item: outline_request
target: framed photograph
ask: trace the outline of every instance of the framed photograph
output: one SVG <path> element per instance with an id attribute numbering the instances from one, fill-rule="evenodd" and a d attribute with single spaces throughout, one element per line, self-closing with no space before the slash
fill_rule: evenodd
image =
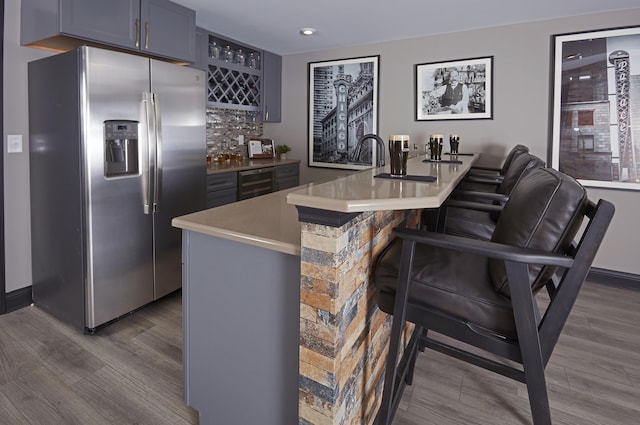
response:
<path id="1" fill-rule="evenodd" d="M 309 92 L 308 97 L 308 162 L 310 167 L 320 167 L 350 169 L 354 170 L 370 168 L 377 162 L 375 140 L 368 138 L 363 141 L 363 136 L 369 134 L 377 134 L 378 112 L 379 56 L 373 56 L 308 63 Z"/>
<path id="2" fill-rule="evenodd" d="M 492 119 L 492 104 L 493 56 L 476 58 L 419 64 L 415 65 L 416 89 L 416 121 L 433 120 L 488 119 Z"/>
<path id="3" fill-rule="evenodd" d="M 550 162 L 553 167 L 580 180 L 586 186 L 640 190 L 640 27 L 624 28 L 558 35 L 554 35 L 553 108 Z"/>
<path id="4" fill-rule="evenodd" d="M 268 159 L 274 157 L 274 148 L 272 139 L 257 138 L 251 138 L 248 143 L 248 157 L 252 159 Z"/>

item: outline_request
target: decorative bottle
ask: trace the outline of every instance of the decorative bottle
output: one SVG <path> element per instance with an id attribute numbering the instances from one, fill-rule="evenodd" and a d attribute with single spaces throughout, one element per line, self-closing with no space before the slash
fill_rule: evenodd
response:
<path id="1" fill-rule="evenodd" d="M 220 46 L 214 41 L 213 41 L 209 48 L 210 57 L 216 59 L 220 59 L 221 52 L 220 50 Z"/>
<path id="2" fill-rule="evenodd" d="M 239 48 L 236 54 L 236 62 L 238 65 L 245 66 L 246 64 L 246 56 L 243 50 Z"/>
<path id="3" fill-rule="evenodd" d="M 233 62 L 234 60 L 234 53 L 230 46 L 228 45 L 226 45 L 223 51 L 223 57 L 224 61 L 229 62 Z"/>
<path id="4" fill-rule="evenodd" d="M 257 63 L 257 58 L 254 52 L 250 52 L 250 54 L 248 60 L 248 67 L 253 69 L 257 69 L 258 68 Z"/>

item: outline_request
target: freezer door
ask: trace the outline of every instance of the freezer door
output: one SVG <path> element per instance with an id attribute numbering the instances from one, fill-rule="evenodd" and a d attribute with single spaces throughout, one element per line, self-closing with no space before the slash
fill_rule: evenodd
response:
<path id="1" fill-rule="evenodd" d="M 85 162 L 83 173 L 89 179 L 86 186 L 87 248 L 87 283 L 86 328 L 93 328 L 129 312 L 153 300 L 152 215 L 145 215 L 144 206 L 145 191 L 149 182 L 147 176 L 148 165 L 147 132 L 145 126 L 146 116 L 143 103 L 144 94 L 149 92 L 149 60 L 141 57 L 98 49 L 83 47 L 84 61 L 84 81 L 82 93 L 82 152 Z M 106 139 L 113 138 L 136 137 L 132 130 L 121 135 L 106 134 L 105 123 L 111 120 L 130 122 L 137 129 L 139 173 L 110 176 L 105 171 Z"/>
<path id="2" fill-rule="evenodd" d="M 151 87 L 155 101 L 157 121 L 157 164 L 154 226 L 155 298 L 161 297 L 181 287 L 181 230 L 171 226 L 171 218 L 206 209 L 206 144 L 205 111 L 206 100 L 205 75 L 202 71 L 158 61 L 151 60 Z"/>

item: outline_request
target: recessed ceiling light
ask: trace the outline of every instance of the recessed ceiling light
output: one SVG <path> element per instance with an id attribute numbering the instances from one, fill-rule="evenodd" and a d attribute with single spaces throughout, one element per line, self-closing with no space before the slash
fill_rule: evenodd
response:
<path id="1" fill-rule="evenodd" d="M 300 34 L 307 36 L 309 36 L 315 34 L 316 30 L 317 29 L 311 28 L 303 28 L 300 30 Z"/>

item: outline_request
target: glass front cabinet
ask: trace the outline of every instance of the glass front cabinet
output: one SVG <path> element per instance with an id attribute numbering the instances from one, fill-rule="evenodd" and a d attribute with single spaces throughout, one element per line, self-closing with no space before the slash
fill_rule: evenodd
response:
<path id="1" fill-rule="evenodd" d="M 281 57 L 274 54 L 216 34 L 198 27 L 196 35 L 197 39 L 197 61 L 191 66 L 207 71 L 207 94 L 208 106 L 246 111 L 248 121 L 275 122 L 280 122 L 281 84 Z"/>

